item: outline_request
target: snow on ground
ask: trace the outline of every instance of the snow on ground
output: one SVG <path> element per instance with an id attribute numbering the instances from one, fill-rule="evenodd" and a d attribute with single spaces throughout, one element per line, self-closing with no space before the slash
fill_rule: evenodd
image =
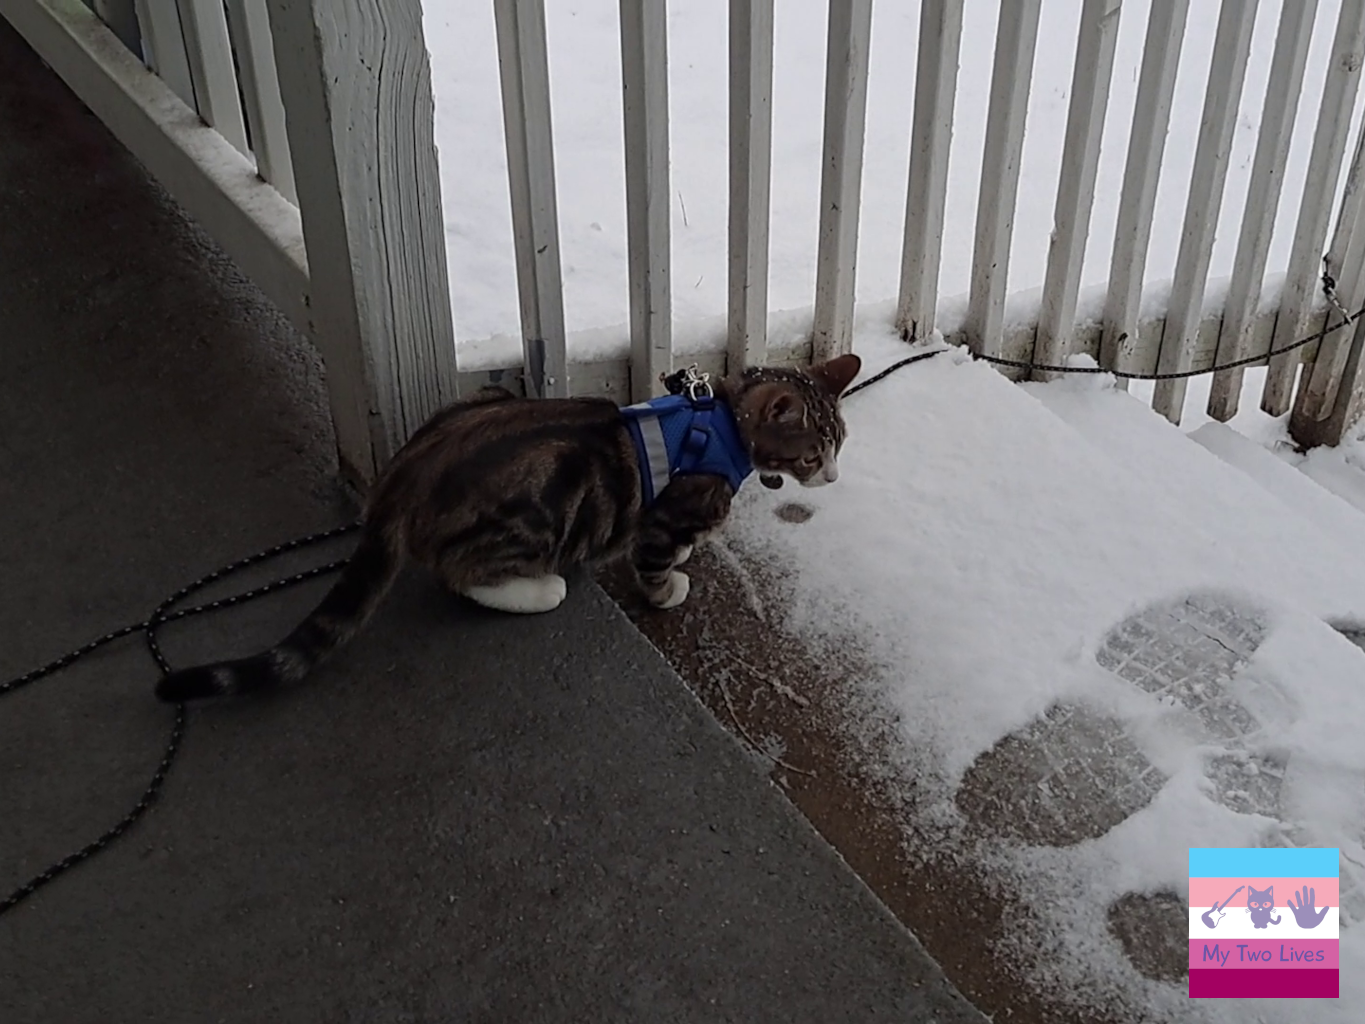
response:
<path id="1" fill-rule="evenodd" d="M 546 5 L 567 324 L 571 333 L 599 329 L 570 343 L 595 356 L 625 351 L 628 310 L 617 0 L 556 0 Z M 516 289 L 492 5 L 486 0 L 426 0 L 425 26 L 432 62 L 453 310 L 459 339 L 510 366 L 519 358 Z M 725 0 L 691 0 L 669 4 L 673 283 L 673 314 L 684 333 L 725 312 L 727 196 L 727 21 Z M 814 297 L 827 0 L 781 0 L 776 9 L 770 309 L 803 311 Z M 874 3 L 858 278 L 859 301 L 883 302 L 896 296 L 904 213 L 919 4 Z M 1023 156 L 1008 287 L 1017 319 L 1033 315 L 1042 283 L 1060 161 L 1081 0 L 1044 0 Z M 961 308 L 967 288 L 998 3 L 994 0 L 966 0 L 940 290 L 945 314 Z M 1174 267 L 1217 19 L 1216 3 L 1191 4 L 1146 273 L 1152 298 L 1161 297 Z M 1149 0 L 1130 0 L 1123 5 L 1083 286 L 1102 286 L 1107 278 Z M 1260 3 L 1211 272 L 1216 280 L 1230 273 L 1281 2 Z M 1272 277 L 1285 266 L 1340 0 L 1321 0 L 1268 266 Z"/>
<path id="2" fill-rule="evenodd" d="M 1365 549 L 1331 538 L 1248 477 L 1193 443 L 1106 377 L 1071 378 L 1047 385 L 1013 386 L 995 371 L 955 351 L 908 368 L 847 401 L 850 434 L 837 486 L 799 493 L 816 515 L 796 528 L 775 518 L 770 507 L 791 495 L 745 489 L 728 536 L 743 552 L 786 566 L 796 579 L 786 627 L 804 636 L 858 637 L 879 667 L 871 686 L 900 712 L 900 736 L 918 779 L 940 779 L 939 827 L 951 837 L 956 782 L 977 756 L 1060 700 L 1085 703 L 1119 719 L 1169 780 L 1155 800 L 1101 838 L 1058 850 L 1001 846 L 999 867 L 1022 873 L 1039 893 L 1040 934 L 1057 945 L 1040 969 L 1093 992 L 1115 985 L 1174 1012 L 1193 1013 L 1180 987 L 1144 983 L 1105 934 L 1103 910 L 1114 897 L 1134 887 L 1186 889 L 1188 847 L 1258 845 L 1278 826 L 1264 815 L 1235 813 L 1210 798 L 1202 765 L 1217 742 L 1185 731 L 1171 707 L 1098 667 L 1095 650 L 1110 627 L 1147 605 L 1210 588 L 1267 611 L 1268 634 L 1246 671 L 1279 705 L 1267 742 L 1305 778 L 1286 812 L 1317 845 L 1335 845 L 1364 868 L 1365 655 L 1323 621 L 1365 622 Z M 1365 922 L 1342 932 L 1342 1001 L 1286 1009 L 1256 1006 L 1266 1020 L 1345 1021 L 1365 995 Z M 864 327 L 856 341 L 871 373 L 906 351 L 888 330 Z"/>

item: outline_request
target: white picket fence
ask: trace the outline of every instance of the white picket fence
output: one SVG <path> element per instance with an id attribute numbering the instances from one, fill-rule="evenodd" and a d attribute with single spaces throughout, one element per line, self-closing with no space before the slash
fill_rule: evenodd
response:
<path id="1" fill-rule="evenodd" d="M 2 13 L 318 346 L 325 357 L 342 462 L 363 480 L 430 412 L 459 392 L 488 380 L 517 381 L 532 395 L 606 394 L 637 399 L 658 393 L 660 374 L 673 368 L 666 0 L 619 0 L 624 111 L 631 340 L 629 360 L 570 365 L 565 336 L 544 0 L 490 0 L 495 8 L 524 351 L 521 367 L 456 373 L 420 0 L 0 0 Z M 1333 211 L 1365 57 L 1365 0 L 1341 0 L 1302 195 L 1280 194 L 1318 0 L 1287 0 L 1282 9 L 1227 300 L 1214 316 L 1204 310 L 1210 263 L 1258 0 L 1222 0 L 1170 301 L 1161 317 L 1140 317 L 1146 258 L 1189 0 L 1151 0 L 1103 318 L 1078 325 L 1077 309 L 1122 0 L 1083 0 L 1051 242 L 1037 322 L 1005 323 L 1009 257 L 1042 0 L 1001 0 L 979 193 L 968 314 L 954 340 L 983 355 L 1055 365 L 1080 352 L 1126 373 L 1181 373 L 1252 356 L 1269 363 L 1261 407 L 1277 415 L 1293 407 L 1292 430 L 1306 444 L 1335 443 L 1360 408 L 1365 321 L 1290 354 L 1266 359 L 1267 353 L 1341 318 L 1321 294 L 1324 252 L 1344 308 L 1365 306 L 1365 137 L 1357 141 L 1340 209 Z M 830 0 L 817 273 L 809 344 L 778 350 L 766 338 L 774 0 L 730 0 L 728 348 L 699 358 L 705 369 L 824 358 L 851 349 L 872 0 Z M 897 325 L 909 340 L 934 332 L 964 0 L 922 0 Z M 1298 203 L 1296 228 L 1278 309 L 1259 313 L 1273 226 L 1280 203 Z M 1236 413 L 1243 371 L 1227 369 L 1215 376 L 1208 413 L 1224 421 Z M 1186 398 L 1183 379 L 1158 382 L 1152 405 L 1177 423 Z"/>

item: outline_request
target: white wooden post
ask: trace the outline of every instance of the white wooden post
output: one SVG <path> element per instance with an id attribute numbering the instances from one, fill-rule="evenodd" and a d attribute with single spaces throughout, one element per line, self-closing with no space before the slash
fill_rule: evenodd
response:
<path id="1" fill-rule="evenodd" d="M 1220 364 L 1244 358 L 1261 290 L 1300 93 L 1319 0 L 1297 0 L 1282 7 L 1238 245 L 1214 363 Z M 1207 410 L 1211 417 L 1226 422 L 1237 413 L 1244 372 L 1242 367 L 1214 373 Z"/>
<path id="2" fill-rule="evenodd" d="M 1081 273 L 1087 243 L 1101 143 L 1110 88 L 1122 0 L 1085 0 L 1081 19 L 1064 148 L 1034 356 L 1034 362 L 1058 366 L 1070 352 Z M 1054 374 L 1037 372 L 1037 379 L 1050 379 Z"/>
<path id="3" fill-rule="evenodd" d="M 1270 348 L 1281 348 L 1293 343 L 1306 332 L 1320 285 L 1321 255 L 1359 82 L 1365 47 L 1365 0 L 1342 0 L 1335 32 L 1319 115 L 1315 130 L 1289 262 Z M 1296 350 L 1270 358 L 1260 407 L 1269 414 L 1279 416 L 1288 411 L 1296 372 L 1303 353 Z"/>
<path id="4" fill-rule="evenodd" d="M 832 0 L 829 4 L 817 275 L 812 340 L 812 359 L 818 362 L 851 351 L 856 283 L 856 264 L 871 23 L 871 0 Z"/>
<path id="5" fill-rule="evenodd" d="M 1348 173 L 1327 257 L 1328 268 L 1335 281 L 1339 300 L 1345 304 L 1352 303 L 1356 289 L 1365 285 L 1359 278 L 1365 271 L 1365 127 L 1361 128 Z"/>
<path id="6" fill-rule="evenodd" d="M 1041 0 L 1011 0 L 1000 5 L 979 196 L 968 313 L 964 327 L 972 350 L 979 354 L 1000 356 L 1003 342 L 1003 315 L 1026 115 L 1037 37 Z"/>
<path id="7" fill-rule="evenodd" d="M 568 397 L 569 382 L 556 197 L 547 46 L 543 0 L 495 0 L 505 133 L 518 278 L 526 394 L 536 397 Z"/>
<path id="8" fill-rule="evenodd" d="M 270 0 L 270 18 L 310 267 L 312 335 L 325 360 L 333 416 L 343 467 L 367 482 L 417 427 L 455 396 L 455 353 L 444 245 L 438 169 L 433 137 L 434 111 L 420 0 Z"/>
<path id="9" fill-rule="evenodd" d="M 1365 318 L 1356 321 L 1354 328 L 1339 332 L 1349 337 L 1349 343 L 1343 343 L 1346 352 L 1333 379 L 1334 387 L 1330 401 L 1318 397 L 1316 412 L 1305 404 L 1296 406 L 1290 418 L 1289 431 L 1294 441 L 1305 447 L 1340 444 L 1360 417 L 1365 399 Z M 1314 400 L 1309 391 L 1301 387 L 1300 399 Z"/>
<path id="10" fill-rule="evenodd" d="M 773 58 L 773 0 L 730 0 L 729 29 L 729 164 L 728 367 L 730 372 L 765 362 L 768 293 L 771 155 L 772 142 L 771 113 Z"/>
<path id="11" fill-rule="evenodd" d="M 1354 344 L 1354 328 L 1340 328 L 1323 338 L 1314 357 L 1305 365 L 1301 374 L 1290 423 L 1291 435 L 1306 445 L 1338 443 L 1340 436 L 1326 438 L 1324 434 L 1336 408 L 1338 397 L 1345 379 Z M 1356 311 L 1365 299 L 1365 138 L 1364 127 L 1358 139 L 1355 155 L 1350 168 L 1327 261 L 1329 271 L 1335 279 L 1337 301 L 1349 312 Z M 1343 319 L 1338 310 L 1328 309 L 1327 326 L 1340 325 Z"/>
<path id="12" fill-rule="evenodd" d="M 179 9 L 176 3 L 165 0 L 136 0 L 136 9 L 142 37 L 144 62 L 156 73 L 187 106 L 197 110 L 193 80 L 191 74 Z"/>
<path id="13" fill-rule="evenodd" d="M 1180 373 L 1191 368 L 1211 257 L 1250 46 L 1258 0 L 1223 0 L 1216 35 L 1188 200 L 1158 364 L 1158 373 Z M 1173 423 L 1180 423 L 1187 383 L 1184 379 L 1157 381 L 1154 391 L 1152 407 Z"/>
<path id="14" fill-rule="evenodd" d="M 241 86 L 246 108 L 245 114 L 258 171 L 262 178 L 293 202 L 297 202 L 284 110 L 275 61 L 266 0 L 228 0 L 230 34 L 237 54 Z"/>
<path id="15" fill-rule="evenodd" d="M 631 400 L 641 402 L 663 392 L 660 375 L 672 371 L 670 252 L 671 188 L 670 184 L 667 58 L 667 12 L 665 0 L 620 0 L 631 336 Z"/>
<path id="16" fill-rule="evenodd" d="M 1154 0 L 1150 10 L 1118 214 L 1103 318 L 1100 364 L 1108 369 L 1135 372 L 1131 359 L 1139 340 L 1139 317 L 1143 280 L 1175 83 L 1184 36 L 1189 0 Z M 1127 381 L 1119 378 L 1118 387 L 1127 389 Z"/>
<path id="17" fill-rule="evenodd" d="M 906 340 L 925 340 L 934 332 L 941 258 L 949 160 L 963 18 L 963 0 L 921 0 L 916 81 L 900 283 L 896 319 L 897 328 Z"/>
<path id="18" fill-rule="evenodd" d="M 222 0 L 178 0 L 181 22 L 198 111 L 204 120 L 245 156 L 249 152 L 224 8 Z"/>

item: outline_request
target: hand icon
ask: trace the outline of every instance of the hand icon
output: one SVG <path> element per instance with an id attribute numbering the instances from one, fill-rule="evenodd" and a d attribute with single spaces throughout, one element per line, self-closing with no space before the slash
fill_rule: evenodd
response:
<path id="1" fill-rule="evenodd" d="M 1304 885 L 1301 894 L 1291 894 L 1288 903 L 1289 908 L 1293 913 L 1300 929 L 1314 929 L 1322 920 L 1329 908 L 1325 906 L 1321 910 L 1315 911 L 1315 890 Z M 1294 904 L 1297 895 L 1299 904 Z"/>

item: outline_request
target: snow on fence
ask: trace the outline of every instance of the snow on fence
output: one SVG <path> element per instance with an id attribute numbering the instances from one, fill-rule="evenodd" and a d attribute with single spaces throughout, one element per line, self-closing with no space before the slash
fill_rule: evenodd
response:
<path id="1" fill-rule="evenodd" d="M 544 0 L 494 0 L 523 345 L 521 367 L 457 373 L 447 283 L 428 67 L 420 0 L 0 0 L 2 13 L 322 350 L 343 464 L 362 480 L 440 403 L 485 381 L 516 381 L 531 395 L 604 394 L 641 400 L 658 392 L 660 373 L 672 368 L 667 0 L 619 0 L 631 343 L 628 359 L 571 365 L 566 345 Z M 1208 273 L 1258 0 L 1222 0 L 1170 300 L 1159 316 L 1143 313 L 1143 282 L 1189 0 L 1151 0 L 1103 311 L 1077 314 L 1122 0 L 1083 0 L 1041 307 L 1032 323 L 1007 320 L 1008 265 L 1042 0 L 1000 2 L 966 318 L 948 339 L 985 355 L 1050 365 L 1087 353 L 1107 368 L 1132 373 L 1179 373 L 1257 356 L 1269 364 L 1261 407 L 1276 415 L 1293 407 L 1291 430 L 1304 443 L 1335 443 L 1359 408 L 1365 321 L 1290 354 L 1267 358 L 1271 351 L 1341 318 L 1322 295 L 1323 250 L 1345 309 L 1365 305 L 1365 133 L 1357 143 L 1330 242 L 1328 232 L 1365 56 L 1365 0 L 1341 0 L 1302 195 L 1280 195 L 1319 0 L 1289 0 L 1282 7 L 1231 282 L 1221 309 L 1208 308 Z M 791 349 L 767 343 L 774 0 L 729 0 L 729 309 L 726 347 L 697 357 L 704 370 L 829 357 L 851 347 L 873 0 L 830 0 L 828 19 L 815 294 L 810 338 Z M 934 334 L 965 0 L 921 0 L 897 326 L 908 340 Z M 1278 304 L 1267 310 L 1262 290 L 1276 210 L 1297 201 L 1296 229 Z M 1223 421 L 1236 414 L 1242 370 L 1216 373 L 1208 413 Z M 1154 390 L 1153 407 L 1177 423 L 1185 401 L 1184 381 L 1162 381 Z"/>

